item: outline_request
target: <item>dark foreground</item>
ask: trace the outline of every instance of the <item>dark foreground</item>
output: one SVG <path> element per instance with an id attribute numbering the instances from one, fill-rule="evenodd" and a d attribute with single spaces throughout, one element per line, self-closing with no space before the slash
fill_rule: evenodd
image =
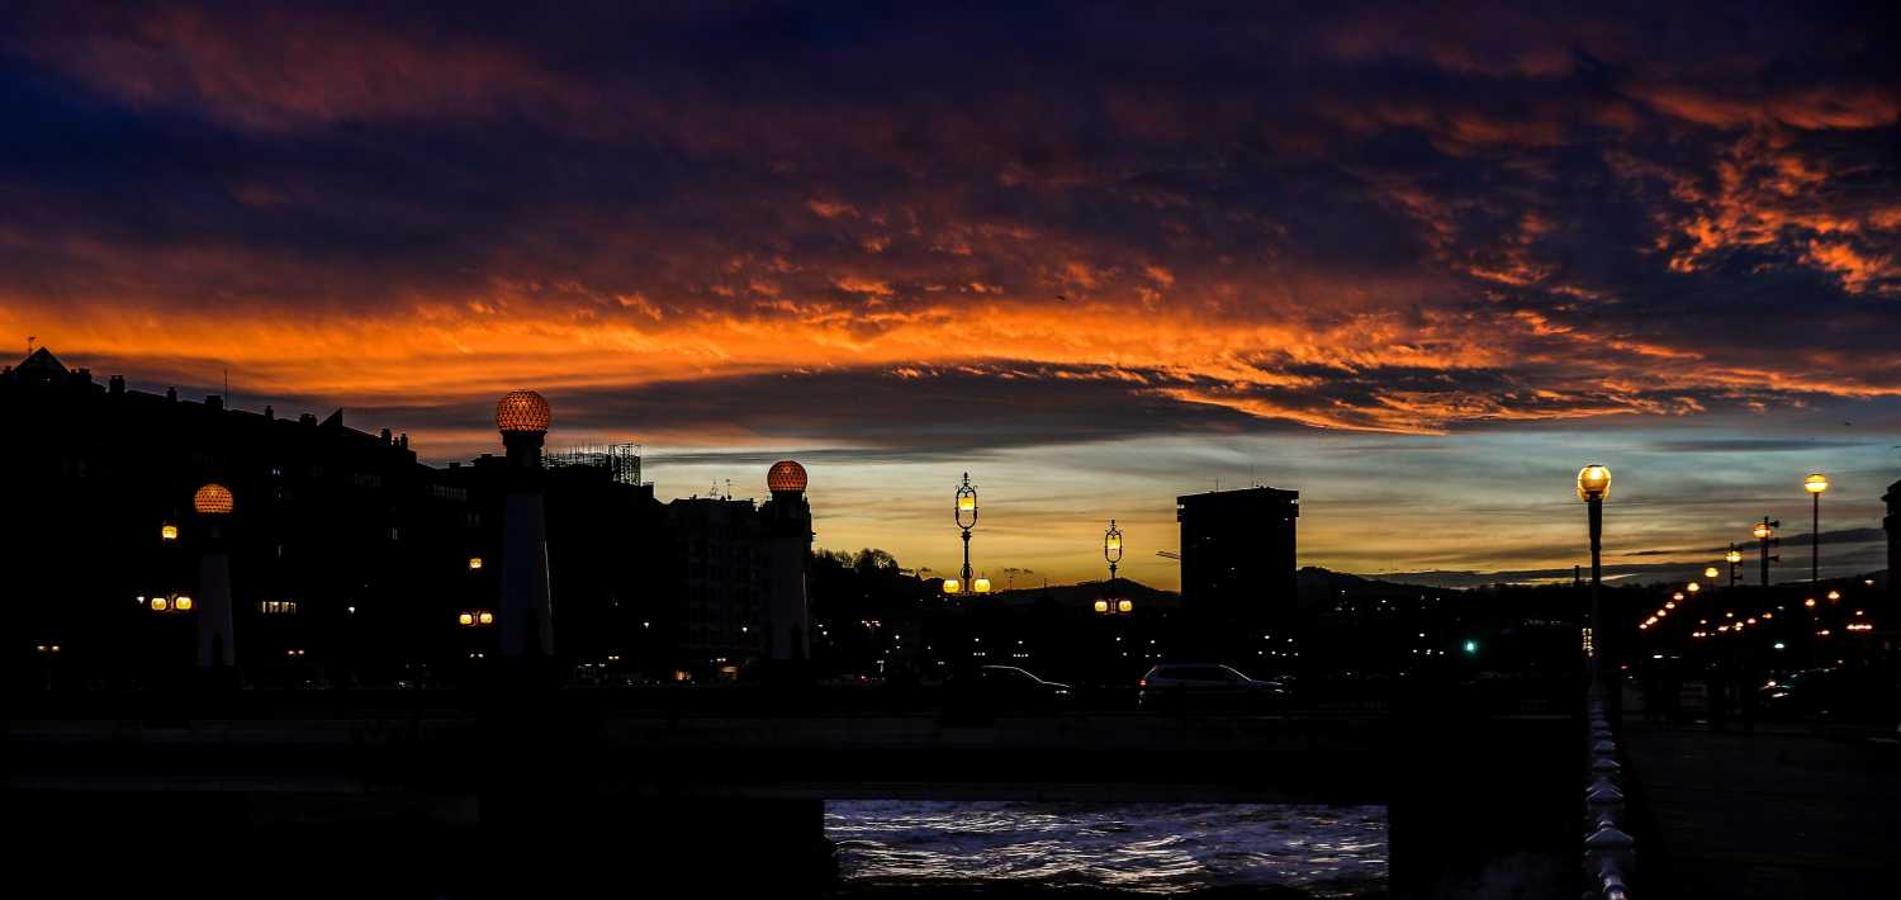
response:
<path id="1" fill-rule="evenodd" d="M 1823 730 L 1801 725 L 1762 725 L 1752 733 L 1711 731 L 1701 725 L 1663 726 L 1632 723 L 1624 736 L 1641 822 L 1639 866 L 1646 894 L 1683 900 L 1750 900 L 1776 898 L 1823 900 L 1895 896 L 1901 875 L 1901 740 L 1886 730 Z"/>

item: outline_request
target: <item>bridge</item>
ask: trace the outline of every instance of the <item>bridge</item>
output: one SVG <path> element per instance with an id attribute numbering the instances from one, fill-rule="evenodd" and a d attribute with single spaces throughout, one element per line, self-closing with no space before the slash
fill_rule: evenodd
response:
<path id="1" fill-rule="evenodd" d="M 817 891 L 827 883 L 830 854 L 823 833 L 823 800 L 882 798 L 1377 804 L 1388 806 L 1392 881 L 1396 896 L 1460 896 L 1482 880 L 1526 879 L 1559 884 L 1576 849 L 1576 766 L 1581 723 L 1572 717 L 1313 708 L 1256 715 L 1167 715 L 1086 708 L 1045 714 L 983 715 L 906 697 L 896 702 L 838 692 L 570 691 L 540 693 L 243 693 L 195 697 L 34 697 L 15 702 L 7 721 L 4 789 L 14 820 L 47 824 L 17 846 L 58 856 L 71 835 L 143 853 L 173 842 L 243 849 L 238 859 L 277 858 L 285 849 L 413 872 L 408 854 L 468 861 L 435 872 L 443 883 L 468 878 L 468 892 L 570 885 L 683 878 Z M 1525 871 L 1498 871 L 1500 858 Z"/>

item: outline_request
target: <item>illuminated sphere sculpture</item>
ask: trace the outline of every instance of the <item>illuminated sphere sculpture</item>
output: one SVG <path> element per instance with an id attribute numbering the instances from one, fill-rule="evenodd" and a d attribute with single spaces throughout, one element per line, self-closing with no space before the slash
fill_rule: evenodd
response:
<path id="1" fill-rule="evenodd" d="M 767 486 L 772 493 L 801 493 L 806 490 L 808 482 L 807 472 L 801 464 L 792 460 L 783 460 L 771 465 L 767 475 Z"/>
<path id="2" fill-rule="evenodd" d="M 505 394 L 497 403 L 495 417 L 497 428 L 504 433 L 546 433 L 549 429 L 552 417 L 550 405 L 543 396 L 533 390 L 517 390 Z"/>
<path id="3" fill-rule="evenodd" d="M 228 515 L 234 511 L 234 497 L 229 489 L 217 483 L 209 483 L 198 489 L 193 496 L 193 510 L 200 515 Z"/>

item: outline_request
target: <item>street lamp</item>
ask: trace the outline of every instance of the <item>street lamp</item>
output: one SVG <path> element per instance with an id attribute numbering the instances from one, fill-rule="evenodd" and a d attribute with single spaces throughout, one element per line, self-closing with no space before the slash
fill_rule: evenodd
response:
<path id="1" fill-rule="evenodd" d="M 978 520 L 977 492 L 966 471 L 955 493 L 954 521 L 960 529 L 963 546 L 963 563 L 960 573 L 961 579 L 945 579 L 945 593 L 973 592 L 982 593 L 988 591 L 989 583 L 987 578 L 974 578 L 970 561 L 970 550 L 971 532 Z"/>
<path id="2" fill-rule="evenodd" d="M 1691 594 L 1694 594 L 1700 592 L 1701 586 L 1699 582 L 1692 581 L 1687 584 L 1685 590 Z"/>
<path id="3" fill-rule="evenodd" d="M 179 536 L 179 531 L 178 526 L 169 522 L 161 524 L 160 534 L 161 540 L 165 542 L 175 542 Z"/>
<path id="4" fill-rule="evenodd" d="M 1712 566 L 1706 568 L 1704 571 L 1705 578 L 1714 580 L 1719 576 L 1719 571 L 1716 567 Z"/>
<path id="5" fill-rule="evenodd" d="M 1779 542 L 1774 536 L 1776 528 L 1780 526 L 1779 520 L 1773 520 L 1766 516 L 1752 527 L 1752 535 L 1758 540 L 1760 552 L 1761 570 L 1761 585 L 1767 587 L 1770 582 L 1769 570 L 1772 559 L 1780 559 L 1770 555 L 1771 546 Z"/>
<path id="6" fill-rule="evenodd" d="M 1729 570 L 1729 586 L 1734 587 L 1738 580 L 1738 571 L 1744 555 L 1738 550 L 1735 544 L 1731 543 L 1725 557 Z"/>
<path id="7" fill-rule="evenodd" d="M 1123 557 L 1124 545 L 1124 537 L 1113 518 L 1104 534 L 1103 553 L 1109 568 L 1109 577 L 1106 590 L 1108 597 L 1094 603 L 1095 612 L 1111 615 L 1132 612 L 1133 605 L 1130 600 L 1116 597 L 1116 586 L 1119 563 Z"/>
<path id="8" fill-rule="evenodd" d="M 1804 489 L 1812 496 L 1811 571 L 1811 583 L 1819 582 L 1819 503 L 1821 496 L 1829 487 L 1828 477 L 1822 473 L 1811 473 L 1804 480 Z"/>
<path id="9" fill-rule="evenodd" d="M 1602 506 L 1610 488 L 1612 478 L 1609 469 L 1599 464 L 1590 464 L 1581 469 L 1577 477 L 1576 488 L 1578 496 L 1587 506 L 1592 578 L 1590 609 L 1590 626 L 1593 636 L 1603 635 L 1601 617 L 1601 552 Z M 1588 659 L 1589 674 L 1595 688 L 1598 672 L 1597 658 L 1594 652 Z"/>

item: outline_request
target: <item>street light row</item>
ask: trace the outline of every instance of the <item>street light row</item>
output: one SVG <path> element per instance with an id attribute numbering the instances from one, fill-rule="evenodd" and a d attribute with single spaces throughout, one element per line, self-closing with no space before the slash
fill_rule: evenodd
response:
<path id="1" fill-rule="evenodd" d="M 977 490 L 966 471 L 954 494 L 954 522 L 960 531 L 963 547 L 963 564 L 958 578 L 945 578 L 941 587 L 944 594 L 954 596 L 989 593 L 992 585 L 986 575 L 974 575 L 970 560 L 970 541 L 979 517 Z M 1123 557 L 1124 535 L 1111 518 L 1103 540 L 1103 553 L 1109 569 L 1109 589 L 1113 594 L 1117 581 L 1119 564 Z M 1134 605 L 1130 599 L 1110 597 L 1096 600 L 1093 605 L 1095 613 L 1111 615 L 1133 613 Z"/>

